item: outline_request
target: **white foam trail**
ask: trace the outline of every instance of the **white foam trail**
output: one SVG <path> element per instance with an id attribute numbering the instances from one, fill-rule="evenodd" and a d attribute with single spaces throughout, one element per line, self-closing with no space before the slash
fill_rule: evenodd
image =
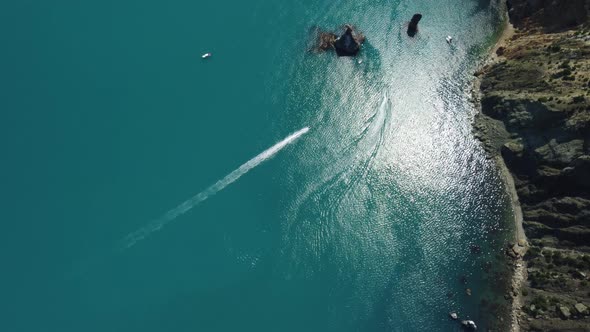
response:
<path id="1" fill-rule="evenodd" d="M 224 189 L 225 187 L 234 182 L 249 171 L 274 155 L 289 144 L 293 142 L 301 136 L 309 131 L 309 127 L 306 127 L 290 135 L 284 139 L 245 163 L 203 191 L 182 203 L 174 209 L 170 210 L 161 217 L 151 222 L 147 225 L 124 238 L 123 242 L 124 248 L 129 248 L 152 233 L 160 229 L 167 224 L 188 211 L 211 196 Z"/>

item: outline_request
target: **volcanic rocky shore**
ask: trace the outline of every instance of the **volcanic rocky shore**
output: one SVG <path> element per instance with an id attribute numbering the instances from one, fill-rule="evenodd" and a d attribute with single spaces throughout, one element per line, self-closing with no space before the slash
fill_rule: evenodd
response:
<path id="1" fill-rule="evenodd" d="M 511 37 L 496 51 L 497 59 L 476 73 L 480 78 L 481 113 L 475 119 L 475 130 L 489 154 L 498 158 L 510 171 L 522 213 L 522 222 L 528 242 L 523 238 L 506 250 L 516 270 L 515 279 L 521 278 L 523 283 L 515 283 L 510 296 L 514 303 L 515 313 L 513 330 L 526 331 L 590 331 L 590 163 L 590 26 L 589 22 L 590 0 L 510 0 L 507 4 L 510 20 L 515 29 Z"/>

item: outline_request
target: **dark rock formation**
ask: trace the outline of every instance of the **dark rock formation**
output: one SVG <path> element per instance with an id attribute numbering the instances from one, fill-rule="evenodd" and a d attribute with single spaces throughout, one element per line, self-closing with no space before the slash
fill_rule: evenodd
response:
<path id="1" fill-rule="evenodd" d="M 318 31 L 316 45 L 314 49 L 320 51 L 335 50 L 338 56 L 355 56 L 360 50 L 360 48 L 365 39 L 363 35 L 354 31 L 353 27 L 349 25 L 345 25 L 345 31 L 339 38 L 335 33 L 323 31 Z"/>
<path id="2" fill-rule="evenodd" d="M 408 36 L 413 37 L 415 36 L 418 31 L 418 24 L 422 17 L 422 15 L 418 13 L 419 14 L 414 14 L 410 22 L 409 21 L 407 32 Z"/>
<path id="3" fill-rule="evenodd" d="M 336 39 L 334 43 L 334 47 L 338 56 L 355 56 L 360 49 L 361 43 L 357 40 L 353 34 L 352 27 L 346 25 L 346 29 L 343 35 Z"/>

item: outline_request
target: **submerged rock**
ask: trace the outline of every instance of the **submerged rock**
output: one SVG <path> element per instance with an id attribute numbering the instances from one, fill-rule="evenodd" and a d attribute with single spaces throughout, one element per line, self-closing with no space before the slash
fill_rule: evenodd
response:
<path id="1" fill-rule="evenodd" d="M 463 284 L 467 284 L 468 280 L 467 281 L 467 277 L 466 275 L 462 275 L 461 277 L 460 275 L 459 282 Z"/>
<path id="2" fill-rule="evenodd" d="M 470 250 L 471 254 L 480 254 L 481 252 L 481 247 L 477 245 L 472 245 L 474 244 L 470 245 Z"/>
<path id="3" fill-rule="evenodd" d="M 410 22 L 409 21 L 407 32 L 408 36 L 413 37 L 415 36 L 418 31 L 418 24 L 422 17 L 422 15 L 418 13 L 416 14 L 414 14 Z"/>

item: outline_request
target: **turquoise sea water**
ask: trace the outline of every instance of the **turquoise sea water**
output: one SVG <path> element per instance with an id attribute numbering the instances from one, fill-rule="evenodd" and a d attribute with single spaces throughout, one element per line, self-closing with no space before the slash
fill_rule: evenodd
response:
<path id="1" fill-rule="evenodd" d="M 458 326 L 446 316 L 452 310 L 486 325 L 481 299 L 494 291 L 494 276 L 483 267 L 501 251 L 509 213 L 499 177 L 470 132 L 474 109 L 469 100 L 471 74 L 499 27 L 499 10 L 493 2 L 481 0 L 301 1 L 103 1 L 97 2 L 28 0 L 0 3 L 0 89 L 2 158 L 1 169 L 0 331 L 455 331 Z M 343 23 L 354 23 L 368 38 L 357 59 L 308 52 L 315 27 L 337 30 Z M 205 199 L 184 214 L 166 219 L 165 213 L 207 188 L 274 144 L 305 126 L 310 130 L 222 190 Z M 407 38 L 404 25 L 416 11 L 423 14 L 418 37 Z M 125 238 L 148 225 L 145 238 L 126 249 Z M 158 231 L 149 224 L 162 218 L 169 222 Z M 212 59 L 199 59 L 204 52 L 213 52 Z M 447 35 L 454 36 L 454 46 L 444 42 Z M 480 255 L 472 252 L 475 245 L 482 247 Z"/>

